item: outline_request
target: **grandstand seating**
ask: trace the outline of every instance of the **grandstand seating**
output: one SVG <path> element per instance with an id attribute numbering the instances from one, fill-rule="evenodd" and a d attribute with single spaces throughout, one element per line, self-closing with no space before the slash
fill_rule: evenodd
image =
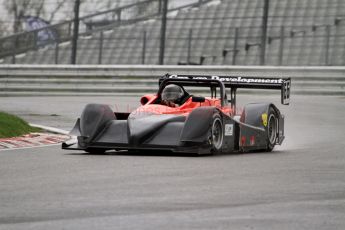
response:
<path id="1" fill-rule="evenodd" d="M 234 49 L 235 27 L 239 27 L 237 46 L 236 65 L 258 65 L 260 61 L 261 24 L 264 0 L 216 0 L 198 7 L 179 10 L 177 14 L 168 16 L 167 35 L 165 54 L 165 64 L 174 65 L 180 63 L 187 63 L 189 36 L 190 29 L 192 32 L 190 63 L 200 64 L 201 57 L 205 57 L 202 64 L 217 65 L 231 65 L 233 61 L 230 53 L 223 58 L 223 49 Z M 345 65 L 345 0 L 270 0 L 270 5 L 268 27 L 268 36 L 270 41 L 267 45 L 266 58 L 266 65 L 279 65 L 280 38 L 281 28 L 284 25 L 284 36 L 282 65 Z M 146 43 L 145 64 L 158 64 L 160 28 L 160 18 L 150 19 L 131 25 L 115 27 L 108 31 L 103 31 L 103 44 L 101 64 L 142 64 L 143 32 L 146 31 Z M 81 36 L 78 41 L 78 53 L 77 60 L 78 64 L 98 64 L 100 49 L 100 31 L 85 36 Z M 16 63 L 41 64 L 55 64 L 56 50 L 55 44 L 41 49 L 30 51 L 16 58 Z M 58 64 L 66 64 L 70 63 L 71 44 L 66 42 L 58 45 Z M 6 57 L 2 63 L 11 63 L 12 57 Z"/>

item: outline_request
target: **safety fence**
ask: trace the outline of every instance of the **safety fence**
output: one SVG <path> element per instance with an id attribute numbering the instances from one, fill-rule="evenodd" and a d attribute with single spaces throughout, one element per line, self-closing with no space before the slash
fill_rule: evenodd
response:
<path id="1" fill-rule="evenodd" d="M 94 32 L 106 30 L 109 28 L 120 27 L 118 26 L 128 25 L 155 17 L 161 14 L 163 0 L 144 0 L 134 3 L 87 15 L 79 18 L 79 35 L 84 36 Z M 12 55 L 15 59 L 15 55 L 26 52 L 30 50 L 36 50 L 43 47 L 73 40 L 73 34 L 74 20 L 67 20 L 60 23 L 55 24 L 42 28 L 32 30 L 28 32 L 24 32 L 0 38 L 0 58 Z M 170 7 L 168 12 L 175 11 L 189 7 L 194 7 L 212 0 L 196 0 L 192 3 L 186 4 L 176 7 Z"/>
<path id="2" fill-rule="evenodd" d="M 263 46 L 262 19 L 263 1 L 259 0 L 225 1 L 213 0 L 196 0 L 192 3 L 169 9 L 165 47 L 164 64 L 177 65 L 258 65 L 262 63 L 266 65 L 285 66 L 345 66 L 345 2 L 339 1 L 326 0 L 320 3 L 303 0 L 290 5 L 289 0 L 271 0 L 266 41 Z M 79 20 L 82 27 L 78 41 L 77 64 L 107 64 L 111 65 L 132 64 L 146 64 L 153 65 L 159 63 L 160 49 L 162 0 L 146 0 L 136 3 L 83 17 Z M 26 33 L 11 36 L 0 40 L 0 64 L 71 64 L 72 37 L 73 21 L 67 21 L 57 25 Z M 44 30 L 50 30 L 59 35 L 52 39 L 48 39 L 43 43 L 37 39 Z M 262 49 L 266 60 L 262 60 Z"/>

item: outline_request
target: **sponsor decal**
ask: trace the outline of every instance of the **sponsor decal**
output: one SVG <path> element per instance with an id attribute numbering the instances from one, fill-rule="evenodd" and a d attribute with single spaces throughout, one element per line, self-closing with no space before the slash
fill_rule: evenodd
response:
<path id="1" fill-rule="evenodd" d="M 225 136 L 233 136 L 233 124 L 225 124 L 225 129 L 224 127 L 225 131 Z"/>
<path id="2" fill-rule="evenodd" d="M 249 83 L 247 84 L 254 83 L 273 84 L 281 84 L 285 81 L 283 79 L 279 78 L 263 78 L 247 77 L 243 77 L 219 76 L 184 76 L 174 75 L 170 75 L 169 78 L 176 79 L 182 79 L 201 80 L 206 80 L 208 79 L 213 80 L 217 80 L 227 83 L 225 82 L 236 83 Z"/>
<path id="3" fill-rule="evenodd" d="M 259 83 L 276 84 L 281 84 L 283 81 L 283 79 L 278 79 L 260 78 L 254 78 L 236 77 L 226 77 L 212 76 L 211 79 L 214 80 L 219 80 L 223 82 L 243 83 Z"/>
<path id="4" fill-rule="evenodd" d="M 245 136 L 241 136 L 241 145 L 243 148 L 246 144 L 246 137 Z"/>
<path id="5" fill-rule="evenodd" d="M 250 144 L 251 146 L 255 145 L 255 136 L 251 136 L 250 139 Z"/>
<path id="6" fill-rule="evenodd" d="M 263 113 L 261 116 L 263 124 L 266 128 L 267 125 L 267 120 L 268 116 L 267 113 Z"/>

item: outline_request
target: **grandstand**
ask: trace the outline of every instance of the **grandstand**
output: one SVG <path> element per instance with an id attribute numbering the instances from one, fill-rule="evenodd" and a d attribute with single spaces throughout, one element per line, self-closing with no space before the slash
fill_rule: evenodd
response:
<path id="1" fill-rule="evenodd" d="M 168 17 L 166 46 L 165 51 L 165 64 L 171 65 L 182 64 L 217 65 L 260 65 L 261 33 L 264 0 L 213 0 L 211 1 L 202 1 L 187 7 L 182 7 L 169 13 Z M 268 35 L 266 51 L 266 65 L 331 65 L 335 66 L 345 65 L 345 0 L 270 0 L 268 23 Z M 138 20 L 133 23 L 115 24 L 82 33 L 79 37 L 77 63 L 82 64 L 158 64 L 159 56 L 160 22 L 160 14 Z M 71 42 L 66 39 L 55 45 L 55 41 L 42 48 L 29 49 L 24 52 L 11 55 L 4 55 L 0 62 L 7 63 L 30 64 L 70 64 Z"/>

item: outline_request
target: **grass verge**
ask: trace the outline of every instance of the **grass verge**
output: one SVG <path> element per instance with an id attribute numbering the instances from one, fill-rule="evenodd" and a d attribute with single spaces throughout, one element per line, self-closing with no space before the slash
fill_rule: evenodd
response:
<path id="1" fill-rule="evenodd" d="M 33 132 L 37 132 L 41 131 L 41 129 L 33 127 L 30 126 L 27 122 L 16 116 L 3 112 L 0 111 L 0 138 L 4 138 L 20 136 L 26 134 Z"/>

